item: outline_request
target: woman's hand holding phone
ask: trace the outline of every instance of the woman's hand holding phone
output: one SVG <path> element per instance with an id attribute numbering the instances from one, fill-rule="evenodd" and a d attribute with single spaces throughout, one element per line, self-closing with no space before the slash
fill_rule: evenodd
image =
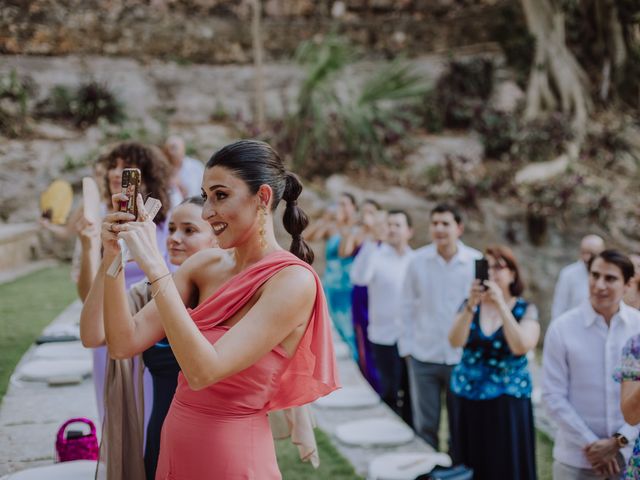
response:
<path id="1" fill-rule="evenodd" d="M 122 215 L 128 215 L 130 220 L 126 223 L 118 225 L 114 228 L 118 232 L 116 237 L 125 241 L 133 259 L 145 273 L 149 279 L 157 278 L 166 272 L 167 268 L 163 258 L 159 251 L 156 236 L 156 226 L 150 218 L 145 209 L 141 194 L 137 198 L 138 219 L 134 219 L 133 215 L 122 213 Z"/>

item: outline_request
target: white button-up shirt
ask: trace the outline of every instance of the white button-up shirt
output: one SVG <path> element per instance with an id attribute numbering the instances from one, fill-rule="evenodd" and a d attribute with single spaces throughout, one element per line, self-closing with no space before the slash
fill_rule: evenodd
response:
<path id="1" fill-rule="evenodd" d="M 400 336 L 402 325 L 401 312 L 403 283 L 413 250 L 407 246 L 403 253 L 399 254 L 396 249 L 385 243 L 378 244 L 367 240 L 356 256 L 351 268 L 350 276 L 353 285 L 368 286 L 368 303 L 369 313 L 368 338 L 370 342 L 381 345 L 394 345 Z"/>
<path id="2" fill-rule="evenodd" d="M 563 268 L 560 273 L 555 289 L 552 307 L 552 320 L 569 310 L 578 306 L 589 299 L 589 287 L 588 283 L 589 275 L 586 265 L 582 260 L 580 260 Z"/>
<path id="3" fill-rule="evenodd" d="M 553 454 L 555 459 L 565 464 L 580 468 L 592 468 L 583 451 L 586 446 L 599 439 L 608 438 L 618 431 L 629 440 L 630 445 L 621 451 L 627 460 L 638 433 L 638 428 L 625 423 L 620 408 L 620 386 L 612 377 L 621 359 L 622 348 L 628 339 L 640 332 L 640 312 L 622 303 L 619 311 L 612 319 L 608 328 L 603 317 L 594 311 L 589 300 L 557 318 L 551 324 L 544 339 L 543 371 L 543 401 L 549 415 L 558 425 Z"/>
<path id="4" fill-rule="evenodd" d="M 203 163 L 190 157 L 184 157 L 180 170 L 179 175 L 181 181 L 186 188 L 188 197 L 193 196 L 200 196 L 202 187 L 202 184 L 205 167 Z"/>
<path id="5" fill-rule="evenodd" d="M 475 260 L 481 258 L 482 254 L 458 241 L 458 252 L 448 263 L 439 255 L 434 244 L 430 244 L 415 251 L 407 271 L 403 289 L 403 331 L 398 343 L 399 352 L 401 356 L 409 355 L 418 360 L 424 362 L 452 365 L 459 363 L 463 349 L 451 347 L 448 338 L 449 331 L 460 307 L 468 295 L 475 276 Z"/>

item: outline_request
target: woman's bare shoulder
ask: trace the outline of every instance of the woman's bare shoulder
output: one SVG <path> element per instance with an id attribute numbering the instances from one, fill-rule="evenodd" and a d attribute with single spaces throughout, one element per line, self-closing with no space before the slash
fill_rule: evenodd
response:
<path id="1" fill-rule="evenodd" d="M 229 261 L 230 256 L 228 252 L 219 248 L 208 248 L 194 254 L 185 261 L 181 266 L 179 270 L 190 277 L 209 270 L 212 268 L 217 268 L 224 267 Z"/>
<path id="2" fill-rule="evenodd" d="M 267 283 L 266 288 L 274 294 L 281 296 L 308 296 L 315 298 L 317 286 L 315 276 L 309 268 L 301 265 L 291 265 L 284 268 L 280 271 Z"/>

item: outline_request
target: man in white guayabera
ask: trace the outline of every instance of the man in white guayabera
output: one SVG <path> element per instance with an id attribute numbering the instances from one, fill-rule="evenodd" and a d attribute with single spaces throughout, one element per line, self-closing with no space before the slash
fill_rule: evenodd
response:
<path id="1" fill-rule="evenodd" d="M 640 332 L 640 312 L 626 305 L 622 299 L 634 274 L 634 265 L 628 257 L 616 250 L 606 250 L 593 257 L 589 264 L 589 299 L 553 320 L 545 336 L 543 362 L 543 401 L 550 417 L 558 426 L 553 453 L 553 480 L 594 480 L 617 479 L 631 453 L 631 447 L 638 434 L 638 428 L 625 423 L 620 407 L 620 388 L 612 376 L 621 359 L 622 349 L 629 338 Z"/>

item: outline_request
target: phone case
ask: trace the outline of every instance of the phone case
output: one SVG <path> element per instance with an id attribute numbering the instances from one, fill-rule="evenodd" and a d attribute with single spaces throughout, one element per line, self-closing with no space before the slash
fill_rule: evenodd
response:
<path id="1" fill-rule="evenodd" d="M 138 212 L 137 209 L 137 196 L 139 192 L 139 188 L 141 183 L 141 173 L 139 169 L 135 168 L 124 168 L 122 174 L 122 193 L 127 195 L 128 199 L 120 201 L 120 211 L 130 213 L 137 217 Z"/>

